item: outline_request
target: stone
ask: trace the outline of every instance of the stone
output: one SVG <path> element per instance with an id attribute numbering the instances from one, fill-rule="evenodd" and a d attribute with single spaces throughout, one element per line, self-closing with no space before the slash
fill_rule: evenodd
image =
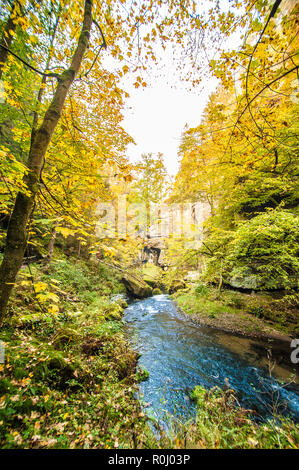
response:
<path id="1" fill-rule="evenodd" d="M 175 279 L 173 280 L 172 280 L 170 285 L 168 289 L 169 294 L 175 293 L 177 291 L 181 289 L 182 289 L 186 288 L 186 284 L 183 280 Z"/>
<path id="2" fill-rule="evenodd" d="M 189 271 L 184 278 L 184 280 L 193 282 L 198 281 L 200 277 L 200 273 L 197 271 Z"/>
<path id="3" fill-rule="evenodd" d="M 122 278 L 122 282 L 123 282 L 127 290 L 128 294 L 133 296 L 137 298 L 143 298 L 150 297 L 152 294 L 152 288 L 144 281 L 143 280 L 129 274 L 125 274 Z"/>
<path id="4" fill-rule="evenodd" d="M 162 291 L 158 288 L 154 288 L 153 291 L 153 295 L 161 295 L 162 293 Z"/>
<path id="5" fill-rule="evenodd" d="M 241 270 L 237 268 L 233 269 L 230 276 L 224 281 L 232 287 L 239 289 L 254 290 L 258 291 L 261 290 L 280 290 L 286 288 L 285 281 L 282 277 L 267 277 L 261 274 L 256 274 L 250 267 L 246 267 Z M 288 287 L 295 288 L 297 287 L 297 279 L 294 277 L 290 278 Z"/>

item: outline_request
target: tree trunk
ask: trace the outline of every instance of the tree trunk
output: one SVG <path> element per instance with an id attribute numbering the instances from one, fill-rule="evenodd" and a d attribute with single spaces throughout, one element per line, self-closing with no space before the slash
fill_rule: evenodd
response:
<path id="1" fill-rule="evenodd" d="M 222 293 L 221 292 L 223 281 L 223 260 L 221 260 L 220 270 L 219 277 L 218 290 L 218 294 Z"/>
<path id="2" fill-rule="evenodd" d="M 45 266 L 47 268 L 51 262 L 53 256 L 54 248 L 55 241 L 57 233 L 56 230 L 56 223 L 53 229 L 50 240 L 48 246 L 48 250 Z"/>
<path id="3" fill-rule="evenodd" d="M 33 114 L 33 119 L 31 137 L 31 141 L 34 139 L 36 130 L 38 125 L 39 113 L 39 109 L 41 105 L 45 89 L 45 85 L 47 81 L 46 75 L 43 75 L 37 97 L 36 108 Z M 49 46 L 48 55 L 44 71 L 45 72 L 47 71 L 50 65 L 51 61 L 51 56 L 52 54 L 51 49 L 53 48 L 56 35 L 61 13 L 61 3 L 59 3 L 57 11 L 57 16 L 52 35 Z"/>
<path id="4" fill-rule="evenodd" d="M 35 131 L 31 144 L 28 160 L 28 174 L 23 178 L 31 195 L 20 193 L 17 196 L 12 214 L 10 220 L 8 228 L 3 261 L 0 268 L 0 325 L 2 324 L 7 310 L 7 306 L 10 294 L 16 279 L 17 274 L 21 266 L 27 243 L 27 223 L 32 211 L 37 192 L 38 194 L 41 169 L 43 165 L 46 151 L 56 126 L 60 118 L 62 109 L 69 89 L 75 77 L 79 70 L 83 57 L 88 45 L 92 21 L 92 0 L 85 0 L 84 15 L 83 25 L 76 50 L 74 54 L 70 68 L 61 74 L 52 100 L 46 112 L 42 123 L 39 128 Z"/>

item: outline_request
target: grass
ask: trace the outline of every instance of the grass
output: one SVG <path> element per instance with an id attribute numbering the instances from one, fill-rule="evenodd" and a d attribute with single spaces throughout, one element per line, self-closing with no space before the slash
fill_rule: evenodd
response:
<path id="1" fill-rule="evenodd" d="M 214 390 L 209 392 L 197 386 L 192 398 L 197 401 L 198 413 L 196 421 L 184 424 L 177 421 L 172 433 L 167 434 L 161 429 L 159 440 L 150 426 L 135 396 L 139 380 L 147 380 L 148 372 L 137 368 L 138 354 L 131 349 L 124 334 L 122 318 L 123 300 L 111 301 L 110 296 L 123 291 L 123 286 L 116 277 L 103 267 L 87 262 L 63 258 L 61 254 L 45 272 L 40 265 L 32 265 L 29 277 L 26 269 L 22 269 L 10 306 L 10 315 L 0 337 L 5 344 L 5 363 L 0 365 L 0 448 L 21 448 L 211 448 L 298 447 L 298 426 L 287 420 L 271 421 L 262 425 L 255 423 L 247 412 L 238 407 L 233 392 Z M 212 300 L 216 293 L 200 288 L 198 292 L 178 294 L 178 300 L 185 303 L 192 313 L 204 308 L 206 315 L 220 316 L 227 308 L 228 301 L 233 304 L 230 308 L 232 312 L 238 310 L 236 303 L 241 301 L 232 294 L 226 294 L 225 303 L 222 299 Z"/>
<path id="2" fill-rule="evenodd" d="M 47 312 L 52 309 L 48 300 L 38 301 L 30 283 L 21 285 L 21 275 L 10 309 L 11 317 L 1 332 L 1 339 L 5 344 L 5 364 L 0 365 L 0 448 L 105 448 L 126 447 L 133 448 L 141 444 L 145 419 L 134 394 L 137 386 L 136 366 L 138 355 L 129 346 L 123 334 L 122 307 L 116 302 L 111 302 L 108 295 L 122 291 L 122 285 L 102 270 L 98 272 L 97 267 L 82 262 L 76 263 L 71 261 L 55 262 L 45 274 L 38 265 L 32 267 L 35 286 L 45 282 L 59 299 L 56 303 L 59 309 L 55 314 Z"/>
<path id="3" fill-rule="evenodd" d="M 294 294 L 281 296 L 281 298 L 276 299 L 269 294 L 264 293 L 250 294 L 224 289 L 220 292 L 214 287 L 198 284 L 195 288 L 191 286 L 187 289 L 181 290 L 172 295 L 172 297 L 183 311 L 190 315 L 199 315 L 202 320 L 209 319 L 218 321 L 217 327 L 221 326 L 221 321 L 223 321 L 223 326 L 229 326 L 229 323 L 233 323 L 235 327 L 248 332 L 254 331 L 257 333 L 265 328 L 271 328 L 285 335 L 297 337 L 298 333 L 298 311 L 296 308 L 298 304 L 298 295 Z"/>
<path id="4" fill-rule="evenodd" d="M 173 295 L 179 306 L 181 308 L 188 314 L 196 314 L 200 312 L 201 315 L 208 316 L 214 318 L 219 316 L 224 313 L 234 314 L 239 312 L 239 309 L 233 306 L 227 304 L 222 301 L 211 298 L 211 292 L 209 297 L 206 293 L 197 294 L 193 292 L 189 292 L 183 293 L 177 292 L 179 293 Z"/>
<path id="5" fill-rule="evenodd" d="M 192 399 L 196 401 L 198 411 L 195 421 L 190 421 L 184 424 L 177 421 L 173 423 L 173 432 L 169 435 L 162 434 L 160 444 L 161 448 L 206 448 L 215 449 L 219 448 L 228 449 L 277 448 L 299 448 L 299 427 L 290 420 L 285 418 L 278 418 L 269 420 L 261 424 L 256 423 L 252 418 L 252 412 L 241 407 L 238 402 L 234 391 L 230 389 L 225 390 L 215 387 L 208 391 L 202 387 L 196 386 L 192 394 Z"/>

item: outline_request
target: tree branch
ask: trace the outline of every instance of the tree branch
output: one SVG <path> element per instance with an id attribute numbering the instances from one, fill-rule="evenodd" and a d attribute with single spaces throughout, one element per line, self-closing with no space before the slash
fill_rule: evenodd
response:
<path id="1" fill-rule="evenodd" d="M 55 78 L 58 80 L 60 79 L 60 75 L 55 73 L 46 73 L 39 70 L 34 67 L 20 57 L 12 51 L 7 47 L 2 44 L 0 44 L 0 47 L 4 49 L 10 54 L 12 55 L 20 61 L 26 66 L 35 72 L 45 77 L 50 78 Z"/>
<path id="2" fill-rule="evenodd" d="M 248 94 L 248 82 L 249 78 L 250 68 L 254 54 L 270 21 L 275 15 L 280 4 L 282 0 L 276 0 L 272 8 L 268 18 L 260 35 L 258 39 L 250 56 L 250 58 L 247 70 L 246 77 L 245 94 L 250 114 L 256 126 L 259 131 L 261 130 L 260 128 L 253 117 L 250 107 L 250 104 Z"/>
<path id="3" fill-rule="evenodd" d="M 89 69 L 84 75 L 85 77 L 89 74 L 97 60 L 102 48 L 107 49 L 107 46 L 104 35 L 100 26 L 94 18 L 92 21 L 96 26 L 99 30 L 103 41 Z"/>

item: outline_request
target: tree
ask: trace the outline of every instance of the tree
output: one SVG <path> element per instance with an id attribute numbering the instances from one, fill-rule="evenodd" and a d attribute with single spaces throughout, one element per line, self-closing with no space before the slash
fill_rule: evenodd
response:
<path id="1" fill-rule="evenodd" d="M 11 93 L 7 101 L 13 109 L 20 109 L 23 115 L 22 129 L 12 129 L 23 136 L 22 159 L 26 167 L 20 171 L 24 173 L 23 184 L 18 186 L 19 191 L 9 220 L 3 261 L 0 270 L 0 322 L 4 318 L 10 293 L 21 265 L 28 239 L 29 224 L 38 195 L 43 193 L 42 187 L 47 189 L 47 184 L 42 172 L 45 167 L 45 156 L 57 128 L 70 87 L 78 80 L 82 85 L 80 96 L 83 105 L 86 90 L 91 91 L 91 98 L 98 88 L 95 83 L 101 83 L 105 75 L 105 86 L 100 91 L 100 95 L 108 94 L 111 104 L 116 104 L 123 91 L 117 87 L 117 82 L 129 69 L 128 62 L 137 72 L 145 69 L 144 63 L 141 59 L 141 40 L 143 45 L 143 50 L 148 52 L 143 59 L 155 59 L 147 33 L 142 31 L 143 25 L 157 20 L 155 32 L 150 41 L 154 42 L 160 39 L 164 44 L 167 40 L 180 41 L 179 36 L 168 20 L 168 14 L 175 17 L 180 27 L 189 16 L 181 13 L 180 6 L 174 5 L 172 1 L 167 2 L 166 9 L 161 16 L 153 0 L 148 8 L 148 2 L 141 2 L 137 10 L 134 3 L 125 9 L 122 2 L 108 0 L 107 2 L 90 1 L 73 3 L 68 0 L 62 0 L 57 4 L 49 3 L 43 4 L 35 3 L 36 8 L 19 22 L 28 40 L 2 45 L 0 49 L 5 50 L 5 85 L 7 93 Z M 126 53 L 126 64 L 107 74 L 102 70 L 100 62 L 100 53 L 108 44 L 113 58 L 122 63 Z M 41 81 L 35 80 L 29 82 L 16 79 L 21 66 L 31 74 L 36 74 L 41 77 Z M 106 135 L 106 141 L 99 153 L 106 159 L 107 148 L 111 148 L 111 136 Z M 89 48 L 89 38 L 92 24 L 98 33 L 93 36 L 95 48 Z M 74 129 L 78 130 L 75 113 L 71 111 L 70 115 Z M 125 132 L 119 132 L 119 149 L 126 139 Z M 137 76 L 135 86 L 145 86 L 141 76 Z M 123 166 L 123 159 L 114 155 L 119 167 Z M 82 33 L 78 39 L 78 20 L 82 25 Z M 28 102 L 25 107 L 21 97 L 28 94 Z M 169 27 L 174 31 L 169 31 L 169 39 L 164 33 Z M 9 184 L 4 174 L 2 178 L 5 185 Z M 78 73 L 84 58 L 84 65 L 78 77 Z M 162 7 L 161 0 L 156 0 L 157 6 Z M 12 165 L 7 158 L 7 169 Z M 69 196 L 69 191 L 65 191 L 66 201 Z M 57 80 L 56 87 L 52 81 Z M 76 217 L 71 217 L 72 223 Z M 133 55 L 135 43 L 135 57 Z"/>
<path id="2" fill-rule="evenodd" d="M 28 159 L 28 172 L 25 176 L 25 183 L 30 194 L 25 194 L 20 192 L 17 196 L 7 231 L 7 239 L 5 248 L 3 261 L 0 268 L 0 322 L 2 322 L 6 312 L 9 296 L 22 262 L 27 243 L 27 223 L 32 211 L 36 195 L 38 193 L 40 176 L 44 160 L 45 154 L 56 126 L 59 120 L 68 91 L 80 68 L 83 57 L 89 43 L 90 32 L 92 24 L 92 0 L 85 0 L 84 13 L 81 33 L 69 68 L 58 77 L 58 81 L 53 99 L 45 114 L 42 124 L 37 129 L 33 131 Z"/>
<path id="3" fill-rule="evenodd" d="M 278 2 L 274 2 L 273 7 L 257 4 L 258 18 L 248 17 L 249 26 L 244 43 L 238 51 L 222 51 L 221 58 L 210 62 L 212 71 L 221 81 L 216 92 L 211 97 L 198 127 L 184 130 L 180 148 L 181 164 L 171 195 L 172 201 L 199 200 L 209 202 L 212 215 L 205 224 L 206 239 L 198 251 L 207 258 L 206 279 L 220 282 L 224 275 L 228 280 L 234 272 L 252 272 L 255 268 L 266 286 L 265 279 L 271 273 L 273 286 L 291 286 L 290 278 L 294 273 L 294 253 L 290 244 L 286 246 L 282 256 L 278 255 L 281 240 L 285 235 L 284 221 L 288 220 L 292 226 L 296 225 L 295 212 L 298 199 L 296 192 L 296 156 L 298 152 L 298 142 L 295 135 L 298 122 L 298 101 L 296 97 L 294 80 L 298 69 L 296 62 L 296 39 L 294 35 L 297 8 L 289 4 L 286 10 L 277 11 Z M 255 239 L 264 242 L 255 252 L 251 240 L 251 233 L 255 233 Z M 235 253 L 234 243 L 241 243 L 244 256 L 242 260 Z M 272 254 L 256 267 L 258 255 L 263 256 L 267 252 Z M 266 230 L 264 225 L 277 223 L 277 230 Z M 288 256 L 292 263 L 292 268 L 286 264 Z M 273 254 L 277 250 L 277 260 Z"/>
<path id="4" fill-rule="evenodd" d="M 207 113 L 205 128 L 201 130 L 196 152 L 197 157 L 198 186 L 201 196 L 210 199 L 211 209 L 215 198 L 219 205 L 224 194 L 237 188 L 236 180 L 247 177 L 246 172 L 265 156 L 274 158 L 275 172 L 290 167 L 286 158 L 292 158 L 291 151 L 276 149 L 267 140 L 272 136 L 283 145 L 293 146 L 295 137 L 285 134 L 285 120 L 277 125 L 275 119 L 269 120 L 262 107 L 272 88 L 279 84 L 276 94 L 283 97 L 296 69 L 293 54 L 288 54 L 283 64 L 287 69 L 287 73 L 276 71 L 272 77 L 273 67 L 279 65 L 274 52 L 281 41 L 276 35 L 269 72 L 261 44 L 271 32 L 271 23 L 277 11 L 276 1 L 265 29 L 256 26 L 256 16 L 263 22 L 268 12 L 265 2 L 246 1 L 243 7 L 238 0 L 234 0 L 229 11 L 222 11 L 219 2 L 215 1 L 215 9 L 205 12 L 192 0 L 181 2 L 155 0 L 135 2 L 114 0 L 88 2 L 64 0 L 57 2 L 34 2 L 19 0 L 18 18 L 14 17 L 11 2 L 6 3 L 5 13 L 1 15 L 1 30 L 5 31 L 10 17 L 16 25 L 14 40 L 0 46 L 5 53 L 5 64 L 2 69 L 7 97 L 4 113 L 12 126 L 0 146 L 5 168 L 1 172 L 1 190 L 4 194 L 5 215 L 10 217 L 4 259 L 0 269 L 0 296 L 1 318 L 5 315 L 8 299 L 24 254 L 30 226 L 39 231 L 40 223 L 38 216 L 48 209 L 51 229 L 55 226 L 65 233 L 84 231 L 84 223 L 92 230 L 94 223 L 92 219 L 97 196 L 111 197 L 102 170 L 109 164 L 127 178 L 129 172 L 125 155 L 126 145 L 131 140 L 121 127 L 122 100 L 126 93 L 119 85 L 122 76 L 132 71 L 136 87 L 145 86 L 144 74 L 150 63 L 154 64 L 158 62 L 154 45 L 160 43 L 162 51 L 168 43 L 180 48 L 192 68 L 187 73 L 182 61 L 178 60 L 178 66 L 192 84 L 196 83 L 200 66 L 196 61 L 199 46 L 204 44 L 217 52 L 215 62 L 210 61 L 211 70 L 233 89 L 233 71 L 239 67 L 248 70 L 247 77 L 241 77 L 243 89 L 231 114 L 225 118 L 233 134 L 223 131 L 218 141 L 210 136 L 223 115 L 217 103 Z M 253 31 L 252 39 L 262 30 L 256 46 L 244 47 L 245 60 L 240 60 L 235 52 L 219 58 L 221 51 L 218 40 L 236 31 L 240 27 Z M 113 60 L 109 72 L 101 59 L 101 51 L 107 46 Z M 263 76 L 256 96 L 250 92 L 256 84 L 256 64 Z M 254 159 L 249 147 L 256 149 L 260 140 L 262 149 Z M 250 113 L 254 126 L 246 127 L 245 113 Z M 287 98 L 274 101 L 272 108 L 286 104 Z M 83 21 L 87 29 L 79 36 L 79 25 Z M 284 17 L 282 26 L 289 32 L 289 25 Z M 246 165 L 240 165 L 240 155 L 246 157 Z M 145 185 L 143 197 L 149 202 L 149 196 Z M 259 107 L 253 111 L 253 103 L 259 103 Z M 199 179 L 204 168 L 205 179 Z M 258 65 L 252 60 L 253 56 L 259 60 Z M 249 145 L 244 150 L 244 138 Z M 91 169 L 90 174 L 86 172 L 87 164 Z M 192 154 L 192 146 L 185 151 Z M 92 31 L 92 42 L 87 38 Z M 222 61 L 229 64 L 221 68 Z M 219 167 L 219 171 L 213 171 L 214 166 Z M 288 32 L 287 41 L 292 40 Z M 257 131 L 257 125 L 263 132 Z"/>
<path id="5" fill-rule="evenodd" d="M 133 185 L 131 198 L 135 199 L 135 202 L 144 203 L 145 207 L 145 229 L 146 235 L 149 235 L 151 221 L 151 203 L 159 203 L 161 204 L 166 194 L 167 184 L 167 171 L 163 161 L 163 156 L 160 152 L 155 158 L 152 153 L 148 154 L 142 154 L 141 159 L 136 163 L 137 175 L 137 182 Z"/>
<path id="6" fill-rule="evenodd" d="M 20 10 L 21 6 L 17 0 L 12 2 L 10 14 L 4 26 L 0 43 L 0 80 L 2 77 L 3 67 L 4 67 L 13 39 L 16 30 L 17 24 L 17 19 L 21 14 Z"/>

